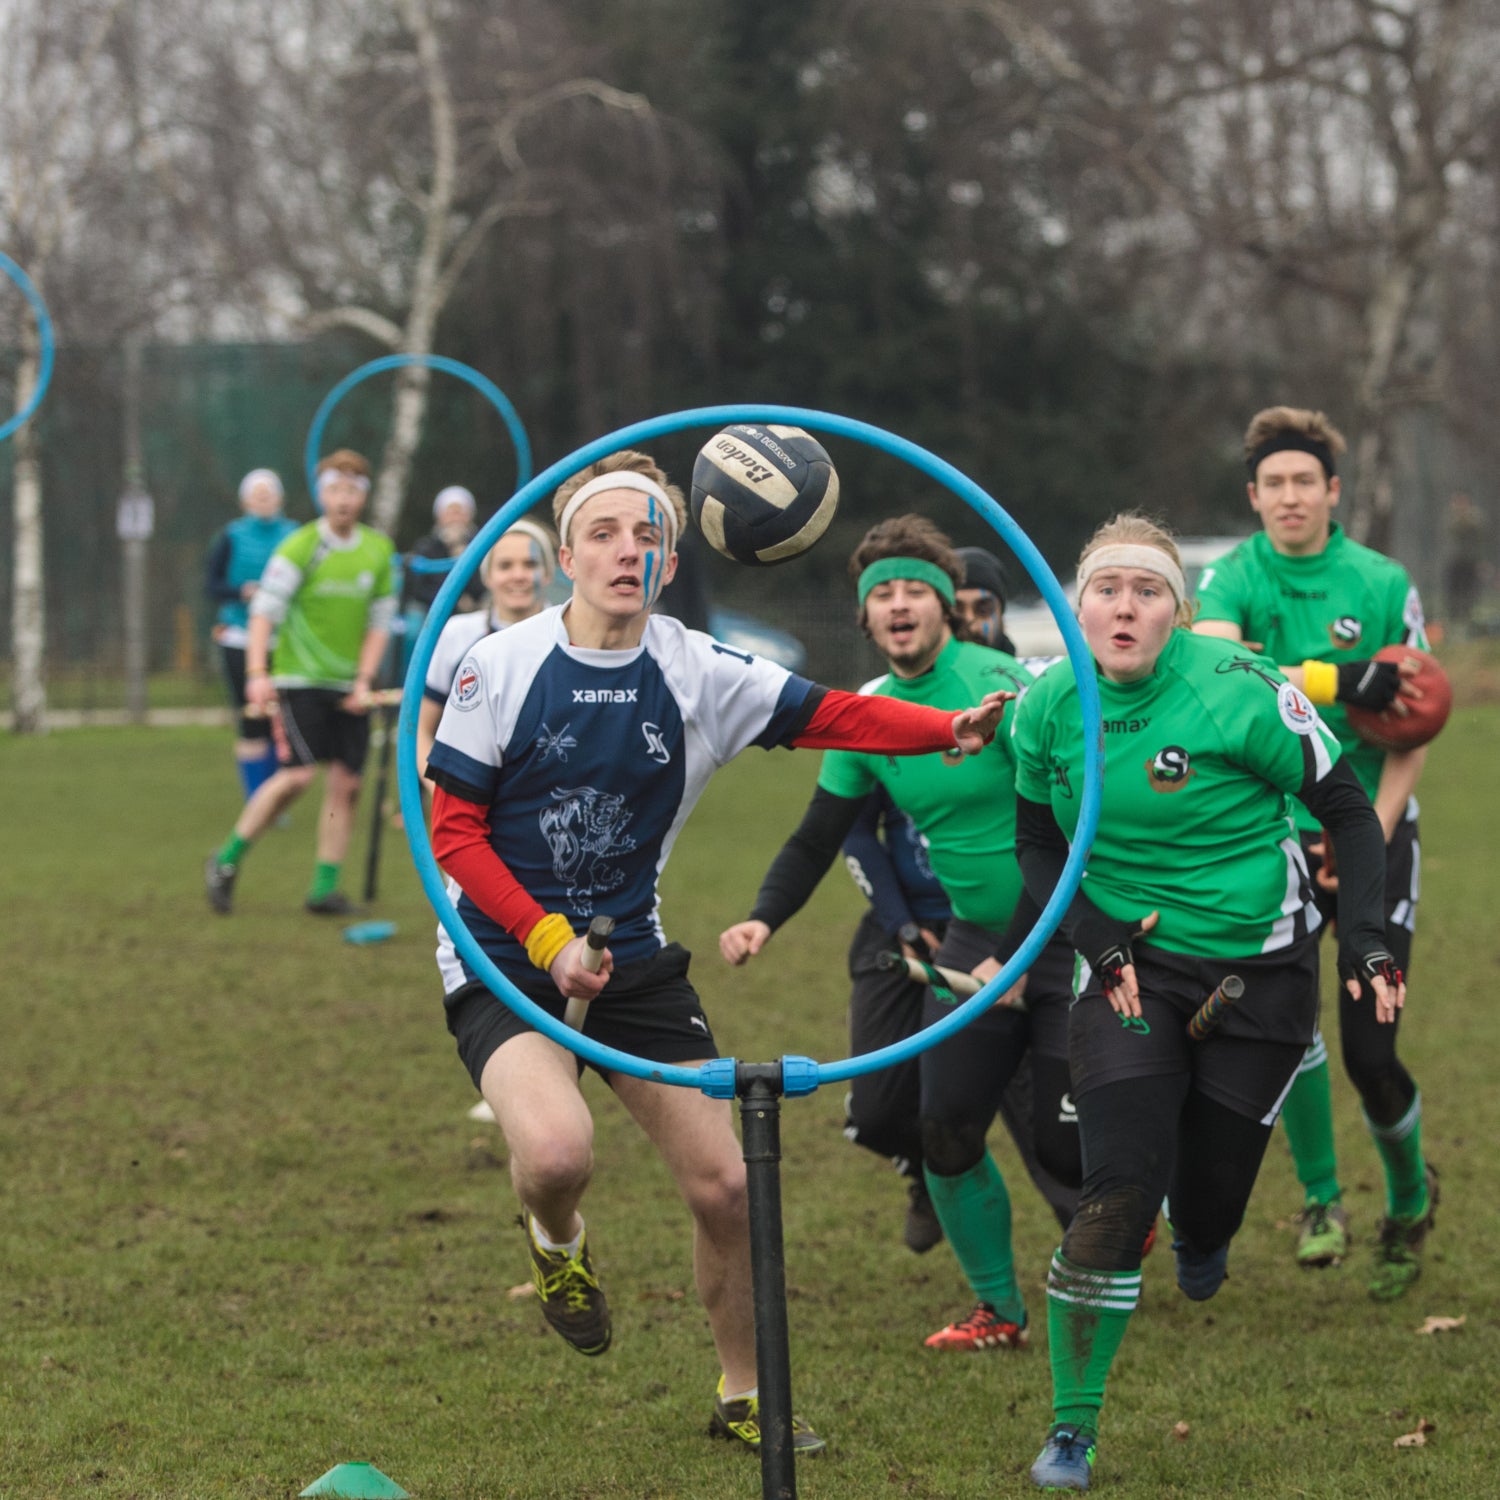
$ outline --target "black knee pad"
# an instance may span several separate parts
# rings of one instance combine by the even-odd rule
[[[989,1121],[965,1120],[940,1120],[924,1117],[921,1123],[923,1154],[926,1166],[938,1176],[957,1176],[971,1169],[981,1161],[985,1152],[985,1139]]]
[[[1140,1266],[1143,1244],[1161,1206],[1147,1190],[1137,1187],[1124,1187],[1108,1191],[1099,1198],[1082,1202],[1064,1236],[1062,1254],[1073,1265],[1087,1269],[1107,1271],[1130,1271]]]

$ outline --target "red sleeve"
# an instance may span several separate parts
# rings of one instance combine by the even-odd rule
[[[955,749],[953,723],[955,712],[905,702],[888,697],[828,690],[805,729],[792,742],[800,748],[844,749],[891,755],[927,753]]]
[[[490,845],[490,826],[485,808],[449,793],[439,786],[435,789],[432,820],[432,848],[437,861],[485,914],[522,942],[546,912],[522,886]]]

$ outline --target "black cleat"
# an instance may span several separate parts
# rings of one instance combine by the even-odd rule
[[[219,914],[230,914],[232,910],[233,890],[238,871],[238,866],[220,862],[216,852],[208,857],[204,865],[204,881],[206,894],[210,907]]]
[[[319,897],[308,896],[304,904],[307,911],[315,915],[334,916],[347,916],[355,914],[358,909],[343,892],[336,890]]]
[[[538,1244],[529,1212],[519,1219],[527,1235],[532,1268],[532,1280],[547,1322],[573,1347],[586,1356],[602,1355],[611,1344],[612,1326],[607,1301],[591,1261],[585,1235],[574,1253],[547,1250]]]
[[[909,1204],[903,1225],[903,1242],[914,1254],[925,1254],[944,1240],[944,1231],[922,1178],[912,1178],[909,1187]]]
[[[761,1442],[758,1395],[726,1400],[723,1393],[724,1379],[720,1375],[709,1430],[710,1437],[721,1437],[759,1451]],[[822,1453],[827,1445],[825,1440],[804,1420],[794,1414],[792,1418],[792,1448],[794,1453],[809,1456]]]
[[[1420,1276],[1426,1235],[1434,1225],[1439,1196],[1438,1173],[1430,1163],[1424,1163],[1429,1200],[1426,1210],[1414,1219],[1382,1217],[1378,1225],[1378,1239],[1374,1272],[1368,1286],[1369,1296],[1378,1301],[1393,1301],[1403,1296]]]

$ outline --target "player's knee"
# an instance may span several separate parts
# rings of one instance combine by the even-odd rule
[[[1082,1201],[1063,1239],[1062,1254],[1072,1264],[1086,1269],[1116,1271],[1132,1270],[1140,1265],[1143,1244],[1160,1207],[1144,1188],[1125,1187],[1109,1191],[1099,1197]]]
[[[519,1148],[513,1147],[513,1165],[523,1197],[540,1202],[554,1196],[567,1196],[581,1192],[591,1178],[594,1162],[590,1140],[560,1134],[528,1142]]]
[[[316,766],[295,765],[282,767],[276,775],[285,778],[284,786],[291,795],[299,795],[311,785],[316,775]]]
[[[924,1117],[921,1123],[923,1154],[926,1166],[938,1176],[957,1176],[971,1169],[982,1160],[985,1150],[985,1138],[988,1122],[971,1119],[944,1119]]]
[[[684,1196],[695,1219],[709,1228],[710,1232],[739,1230],[748,1223],[748,1196],[746,1175],[743,1160],[728,1159],[711,1165],[696,1174],[684,1186]]]

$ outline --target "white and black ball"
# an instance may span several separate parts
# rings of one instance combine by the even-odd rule
[[[703,535],[719,554],[744,565],[767,566],[787,561],[808,550],[823,534],[837,510],[839,479],[826,450],[805,431],[796,427],[738,424],[720,431],[702,447],[694,463],[690,507]]]

